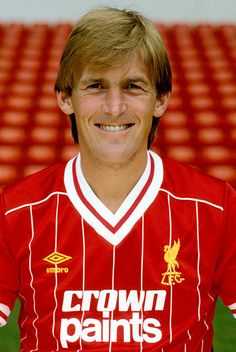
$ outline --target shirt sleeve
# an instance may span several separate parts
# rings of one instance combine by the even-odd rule
[[[236,317],[236,192],[232,187],[228,186],[227,187],[225,195],[224,214],[224,221],[222,229],[222,238],[221,245],[222,243],[221,253],[216,270],[216,276],[215,274],[216,281],[217,293],[221,298],[225,305],[229,307],[235,319]]]
[[[11,311],[13,309],[15,301],[17,297],[18,287],[18,278],[16,265],[8,244],[6,228],[3,201],[2,195],[0,192],[0,327],[6,324]]]

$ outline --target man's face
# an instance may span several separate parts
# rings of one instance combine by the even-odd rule
[[[79,139],[79,146],[81,154],[81,159],[112,165],[126,163],[134,158],[146,157],[147,143],[148,136],[151,128],[153,116],[161,116],[165,109],[167,102],[163,103],[163,99],[158,99],[155,88],[150,78],[146,68],[137,58],[132,64],[128,63],[123,63],[119,66],[103,69],[87,68],[83,71],[76,88],[73,90],[72,95],[69,99],[69,105],[63,109],[62,104],[59,104],[64,112],[68,114],[75,113]],[[63,100],[63,96],[59,96],[59,100]]]

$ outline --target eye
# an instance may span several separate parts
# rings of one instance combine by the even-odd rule
[[[142,90],[142,87],[134,83],[130,83],[127,85],[127,89],[130,90]]]
[[[102,89],[103,87],[102,83],[100,82],[94,82],[90,84],[86,87],[89,89]]]
[[[125,84],[124,89],[128,94],[133,95],[139,95],[144,93],[145,91],[144,87],[140,84],[137,82],[138,83],[131,82],[127,82],[127,84]]]

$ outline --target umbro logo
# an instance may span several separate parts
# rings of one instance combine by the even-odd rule
[[[58,268],[57,265],[65,262],[73,258],[69,256],[56,251],[54,251],[46,257],[42,259],[45,261],[51,264],[55,265],[55,267],[46,268],[46,272],[49,273],[66,273],[70,270],[67,268]]]
[[[52,253],[47,256],[48,257],[46,257],[42,259],[52,264],[56,264],[54,265],[60,264],[72,258],[72,257],[62,254],[56,251]]]

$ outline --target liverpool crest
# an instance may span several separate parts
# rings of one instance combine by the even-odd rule
[[[165,254],[164,255],[164,259],[167,264],[167,271],[163,273],[162,274],[162,281],[161,283],[165,285],[173,285],[176,283],[180,283],[184,280],[186,280],[182,277],[182,273],[175,268],[179,268],[179,264],[177,260],[177,256],[179,252],[180,248],[180,241],[178,238],[178,242],[174,241],[174,243],[172,247],[170,245],[166,245],[164,246],[164,250]]]

